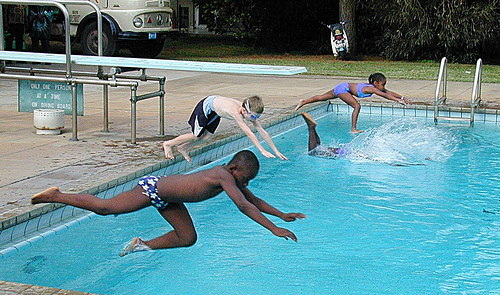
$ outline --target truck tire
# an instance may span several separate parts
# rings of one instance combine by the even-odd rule
[[[161,40],[138,41],[137,41],[133,43],[129,43],[129,49],[133,55],[134,57],[145,58],[153,58],[159,55],[162,51],[164,46],[165,40],[163,39]]]
[[[98,55],[98,36],[97,23],[93,22],[87,25],[82,31],[80,41],[82,48],[83,53],[87,55]],[[118,50],[117,42],[115,38],[112,34],[109,25],[103,22],[102,34],[103,50],[103,56],[112,56],[116,54]]]

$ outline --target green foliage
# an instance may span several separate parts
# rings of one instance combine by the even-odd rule
[[[219,34],[232,33],[236,38],[254,41],[256,45],[280,52],[303,50],[308,50],[317,45],[318,40],[327,45],[329,41],[329,32],[321,23],[333,23],[338,21],[338,3],[333,3],[329,0],[304,1],[299,0],[194,0],[195,5],[199,6],[205,18],[209,21],[208,28]]]
[[[298,66],[305,66],[308,70],[306,75],[324,75],[358,77],[367,78],[369,73],[381,72],[390,79],[411,79],[436,81],[440,65],[439,61],[426,60],[421,62],[391,61],[380,59],[357,61],[345,61],[337,60],[331,55],[279,54],[269,54],[241,44],[233,39],[219,37],[184,37],[180,39],[169,39],[165,42],[170,45],[163,51],[162,58],[201,61],[275,65]],[[473,82],[475,69],[475,64],[468,64],[448,63],[448,81],[456,81]],[[500,83],[500,66],[490,65],[483,65],[482,83]]]
[[[391,1],[379,0],[349,0],[355,2],[356,10],[355,22],[356,32],[356,47],[359,54],[376,55],[395,60],[431,60],[438,61],[445,55],[450,62],[474,63],[480,56],[485,63],[500,63],[500,41],[500,0],[395,0]],[[194,0],[209,21],[208,29],[220,34],[232,33],[239,40],[250,40],[254,44],[276,52],[304,52],[316,54],[326,54],[330,53],[329,32],[321,23],[329,24],[339,22],[339,2],[328,0],[305,1],[298,0]]]
[[[361,46],[363,51],[377,52],[387,58],[399,60],[414,60],[427,59],[438,60],[445,55],[450,61],[472,63],[480,57],[494,62],[495,54],[500,48],[497,41],[500,36],[500,5],[498,0],[487,1],[445,0],[400,0],[392,1],[369,0],[365,1],[358,1],[357,11],[358,35],[358,40],[363,40],[365,47]],[[375,44],[371,49],[366,49],[366,43]]]
[[[255,36],[256,31],[258,28],[258,21],[260,9],[258,5],[259,0],[193,0],[194,4],[200,7],[204,18],[208,20],[208,29],[219,34],[225,34],[232,31],[234,37],[241,39],[242,38],[251,38]]]

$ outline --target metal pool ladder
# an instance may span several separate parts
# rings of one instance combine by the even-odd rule
[[[435,96],[434,109],[434,121],[437,125],[438,120],[455,121],[469,121],[470,125],[473,125],[475,109],[477,108],[481,101],[481,94],[482,72],[482,59],[478,59],[476,65],[475,75],[470,107],[470,118],[465,117],[441,116],[439,114],[440,110],[439,105],[446,103],[447,95],[446,97],[447,85],[447,60],[444,56],[441,61],[440,69],[438,79]]]

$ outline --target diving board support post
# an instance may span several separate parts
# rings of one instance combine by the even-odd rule
[[[159,127],[158,136],[163,137],[165,134],[165,90],[166,76],[147,76],[145,68],[142,68],[139,80],[144,81],[154,80],[158,82],[159,86],[158,91],[148,93],[141,95],[137,95],[137,89],[138,85],[134,87],[136,89],[131,89],[130,101],[131,103],[131,143],[136,145],[137,109],[137,102],[154,97],[159,97]],[[136,76],[126,75],[122,75],[119,69],[113,67],[110,74],[103,74],[99,79],[105,80],[112,79],[109,84],[104,85],[103,92],[103,132],[109,132],[108,109],[109,86],[114,86],[112,81],[116,81],[116,77],[120,77],[126,79],[136,79]]]
[[[107,85],[103,85],[103,128],[102,132],[109,132],[109,114],[108,116],[109,108],[109,86]]]
[[[137,100],[137,87],[132,87],[131,90],[131,142],[132,144],[136,144],[136,124]]]
[[[165,133],[165,87],[166,77],[162,77],[164,78],[160,80],[160,87],[159,92],[160,90],[159,103],[159,110],[160,108],[159,115],[159,132],[158,136],[164,137]]]
[[[46,81],[55,82],[60,82],[69,84],[72,88],[72,98],[74,105],[72,112],[75,119],[77,110],[76,105],[77,93],[76,89],[78,84],[106,85],[115,86],[121,86],[130,87],[132,95],[136,95],[136,91],[138,86],[138,82],[109,81],[105,80],[97,80],[74,78],[76,77],[71,78],[39,76],[16,75],[0,73],[0,78],[12,79],[21,80]],[[136,137],[135,110],[135,104],[136,103],[132,104],[134,110],[132,124],[133,128],[131,133],[132,141],[135,145],[136,141]],[[72,128],[74,129],[71,140],[76,141],[77,120],[72,120]]]
[[[69,139],[73,141],[78,141],[77,134],[77,120],[78,115],[77,110],[78,103],[77,94],[77,85],[75,81],[71,81],[70,83],[72,92],[72,137]]]
[[[98,44],[97,49],[97,53],[99,56],[103,56],[102,23],[102,15],[100,10],[98,6],[90,1],[72,0],[59,0],[59,2],[66,4],[89,5],[93,8],[96,13],[98,38],[97,39]],[[70,140],[78,141],[77,132],[78,132],[77,127],[77,88],[76,83],[72,82],[71,85],[73,101],[72,108],[72,136]],[[67,26],[65,33],[66,39],[65,46],[69,48],[65,53],[70,56],[67,59],[67,65],[71,66],[71,54],[70,50],[71,46],[70,37],[69,15],[66,9],[66,14],[68,14],[68,18],[65,18],[65,26]],[[102,67],[98,65],[98,72],[102,71]],[[69,68],[69,78],[71,78],[71,68]],[[104,89],[108,87],[107,85],[103,85]],[[39,1],[37,0],[32,0],[31,2]]]
[[[165,131],[164,130],[164,99],[165,95],[164,86],[164,78],[160,82],[160,87],[159,91],[145,94],[141,95],[137,95],[137,87],[131,88],[131,143],[135,145],[137,140],[136,135],[136,125],[137,117],[136,119],[137,106],[137,102],[147,99],[155,97],[159,97],[159,136],[164,136]]]

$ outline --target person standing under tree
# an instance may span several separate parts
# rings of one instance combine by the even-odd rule
[[[53,10],[51,6],[46,6],[30,5],[29,8],[30,33],[30,37],[32,42],[32,50],[35,52],[41,52],[50,53],[50,38],[51,34],[50,25],[53,19]]]
[[[23,51],[24,39],[26,20],[27,15],[26,10],[27,9],[26,5],[5,5],[6,8],[4,12],[5,25],[5,29],[9,34],[5,38],[5,49],[9,51],[14,50],[14,40],[15,42],[15,51]]]

